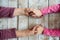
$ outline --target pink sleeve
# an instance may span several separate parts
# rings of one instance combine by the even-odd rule
[[[45,28],[43,32],[44,35],[51,36],[55,36],[60,37],[60,29],[49,29]]]
[[[45,15],[49,13],[55,13],[60,12],[60,4],[57,4],[57,5],[46,7],[40,10],[41,11],[43,15]]]

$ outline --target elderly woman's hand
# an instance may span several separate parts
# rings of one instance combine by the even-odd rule
[[[24,10],[26,15],[29,16],[36,17],[34,18],[38,17],[37,18],[42,16],[42,15],[41,11],[36,9],[30,8],[25,8],[25,10]]]
[[[32,31],[30,32],[34,34],[33,35],[39,34],[43,34],[42,33],[44,29],[42,26],[43,25],[34,25],[36,26],[32,26],[34,27],[30,29]]]

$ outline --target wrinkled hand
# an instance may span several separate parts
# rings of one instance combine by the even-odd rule
[[[29,30],[32,30],[32,32],[34,35],[38,34],[42,34],[42,33],[44,29],[42,26],[43,25],[35,25],[34,27]]]
[[[36,9],[30,8],[25,8],[25,10],[24,10],[27,16],[31,16],[36,18],[37,17],[41,17],[42,15],[41,11]]]

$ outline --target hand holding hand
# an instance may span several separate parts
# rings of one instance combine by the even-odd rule
[[[36,9],[30,8],[25,8],[25,10],[24,10],[27,16],[31,16],[36,18],[37,17],[41,17],[42,15],[41,11]]]
[[[30,32],[34,34],[34,35],[38,34],[42,34],[42,33],[44,29],[42,26],[43,25],[35,25],[34,27],[30,29],[32,31]]]

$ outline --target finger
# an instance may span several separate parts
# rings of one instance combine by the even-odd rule
[[[36,15],[32,15],[32,17],[36,17]]]
[[[34,25],[32,29],[34,30],[32,30],[33,34],[37,35],[36,34],[38,33],[37,29],[40,27],[37,25],[35,25],[35,27]]]
[[[32,11],[31,10],[28,14],[31,16],[36,14]]]
[[[38,31],[35,31],[36,27],[34,26],[31,28],[29,29],[32,30],[33,34],[36,34],[34,33]]]
[[[32,17],[37,18],[41,18],[43,16],[32,15]]]
[[[33,31],[35,31],[37,27],[35,26],[33,29]]]
[[[33,30],[34,34],[37,34],[37,30],[36,32],[37,27],[36,26]]]
[[[43,27],[41,23],[39,26],[42,27]]]
[[[37,26],[34,26],[33,31],[36,32],[37,32]]]
[[[40,27],[37,26],[34,32],[34,34],[38,34],[38,30],[36,30]]]
[[[41,18],[43,16],[37,16],[36,14],[36,18]]]
[[[33,31],[37,31],[37,28],[39,28],[39,26],[35,26],[33,30]]]

